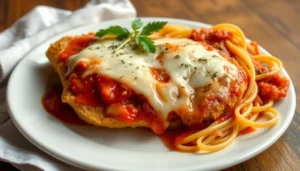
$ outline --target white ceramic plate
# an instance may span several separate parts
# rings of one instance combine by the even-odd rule
[[[293,84],[290,85],[287,97],[283,100],[275,104],[275,108],[280,112],[280,119],[277,125],[269,129],[261,129],[249,135],[241,136],[230,146],[218,152],[207,154],[197,154],[181,153],[168,150],[162,143],[158,137],[142,129],[109,129],[105,128],[74,126],[64,124],[45,112],[41,104],[41,98],[44,92],[47,79],[52,70],[48,61],[46,58],[45,53],[50,44],[56,41],[66,35],[72,35],[90,32],[113,25],[121,25],[130,28],[131,20],[114,20],[78,28],[72,30],[56,36],[46,41],[31,51],[17,66],[11,76],[8,85],[7,99],[11,117],[17,127],[23,135],[35,145],[47,153],[58,159],[81,168],[88,169],[139,170],[171,170],[175,171],[182,170],[215,170],[225,168],[242,162],[262,152],[274,143],[284,132],[288,127],[293,117],[295,109],[295,93]],[[176,19],[150,18],[143,18],[144,23],[155,20],[163,20],[175,24],[182,24],[191,27],[208,27],[209,25],[197,22]],[[283,70],[282,74],[289,78],[287,73]],[[261,48],[262,53],[268,54],[268,52]]]

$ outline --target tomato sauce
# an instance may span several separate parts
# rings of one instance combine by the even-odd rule
[[[230,109],[228,108],[223,114],[218,117],[217,117],[216,121],[221,122],[222,122],[230,118],[235,119],[234,109]]]
[[[151,73],[154,79],[163,83],[168,83],[170,79],[170,77],[165,70],[160,69],[150,68]]]
[[[208,127],[212,122],[213,121],[204,121],[202,124],[196,125],[189,127],[183,126],[172,128],[167,129],[161,136],[160,134],[160,138],[166,147],[170,149],[170,150],[182,152],[182,151],[177,148],[178,145],[181,144],[186,137],[202,130]],[[183,145],[189,146],[193,146],[196,145],[192,143],[188,143]]]
[[[251,45],[254,50],[254,54],[252,55],[259,55],[260,51],[259,53],[258,43],[254,41],[253,41],[249,43],[250,45],[250,47]]]
[[[181,152],[177,147],[178,144],[183,141],[184,138],[193,133],[194,132],[189,131],[185,128],[179,127],[181,128],[173,129],[169,129],[164,132],[160,137],[160,138],[165,146],[171,150],[174,151],[179,151]],[[179,136],[180,135],[182,136]]]
[[[220,50],[220,54],[223,56],[225,54],[229,56],[234,56],[227,49],[227,48],[224,42],[226,41],[224,40],[231,40],[233,36],[234,35],[230,32],[226,30],[214,30],[210,28],[200,28],[196,29],[193,29],[190,39],[197,41],[203,45],[207,50],[211,50],[216,49]]]
[[[64,62],[68,59],[67,58],[78,53],[85,48],[91,43],[94,38],[95,33],[90,33],[86,35],[79,36],[73,39],[69,42],[69,44],[61,54],[60,53],[59,59],[63,62]]]
[[[232,33],[226,30],[215,30],[208,28],[201,28],[197,29],[194,29],[192,33],[191,38],[192,39],[196,41],[213,42],[219,42],[227,40],[232,38]]]
[[[61,84],[51,84],[47,92],[45,94],[42,99],[42,104],[44,108],[48,113],[56,118],[61,121],[68,124],[77,125],[88,125],[88,124],[79,118],[75,112],[68,104],[64,103],[61,101],[61,97],[62,91],[63,89]]]
[[[252,58],[252,62],[253,64],[255,69],[255,73],[256,75],[265,73],[269,72],[269,68],[263,65],[262,66],[262,62],[261,64],[260,62],[253,59]]]
[[[240,131],[239,134],[240,135],[244,135],[249,134],[256,131],[253,127],[246,127],[246,128]]]
[[[271,100],[275,101],[280,99],[286,97],[288,88],[290,83],[288,79],[285,77],[283,77],[278,74],[271,76],[258,82],[258,94],[261,99],[266,102],[270,100]]]

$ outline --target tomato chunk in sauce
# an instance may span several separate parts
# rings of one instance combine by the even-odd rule
[[[222,56],[226,55],[233,56],[227,49],[224,42],[226,41],[224,40],[231,40],[233,36],[234,35],[230,32],[226,30],[214,30],[210,28],[199,28],[193,30],[190,39],[191,39],[200,43],[208,50],[218,49],[220,50],[219,52]]]
[[[271,76],[263,80],[258,82],[258,93],[261,99],[265,101],[273,100],[274,101],[278,100],[281,98],[282,98],[286,97],[288,88],[290,83],[288,79],[285,77],[283,77],[278,74]]]
[[[208,28],[201,28],[197,29],[194,29],[192,33],[191,38],[192,39],[196,41],[214,42],[219,42],[233,38],[232,37],[232,33],[226,30],[215,30]]]

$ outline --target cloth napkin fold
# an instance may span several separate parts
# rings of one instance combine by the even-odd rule
[[[6,106],[6,83],[9,76],[15,66],[30,50],[44,41],[60,33],[71,29],[77,27],[88,24],[97,23],[107,20],[125,18],[132,18],[136,17],[136,13],[135,9],[129,0],[92,0],[82,8],[73,12],[65,10],[44,6],[38,6],[31,11],[26,15],[20,19],[8,29],[1,33],[0,34],[0,118],[0,161],[8,162],[21,170],[30,171],[45,170],[49,171],[60,170],[81,170],[79,169],[64,163],[50,156],[38,149],[22,136],[9,118]]]

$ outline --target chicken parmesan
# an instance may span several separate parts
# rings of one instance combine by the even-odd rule
[[[169,129],[181,127],[190,128],[201,128],[202,132],[193,131],[174,141],[176,148],[185,151],[196,151],[200,149],[208,151],[214,151],[224,148],[210,148],[206,146],[231,142],[232,136],[237,136],[238,132],[252,126],[259,114],[267,110],[271,113],[275,113],[271,107],[274,101],[285,96],[288,86],[288,80],[275,74],[274,67],[270,68],[262,63],[271,58],[258,56],[256,44],[246,44],[236,37],[241,35],[235,30],[224,27],[214,27],[210,29],[192,29],[167,25],[162,30],[149,34],[149,39],[152,43],[147,53],[145,46],[137,37],[133,37],[136,42],[127,43],[130,37],[135,34],[130,34],[127,40],[121,40],[116,36],[97,36],[93,33],[79,36],[66,36],[51,45],[46,53],[53,67],[58,74],[63,87],[61,98],[62,102],[70,105],[81,119],[90,124],[111,128],[138,127],[148,127],[155,133],[161,135]],[[274,80],[280,80],[281,94],[277,95],[273,87],[279,87],[273,84]],[[268,80],[263,77],[257,81],[254,77],[270,73]],[[236,126],[232,124],[234,119],[248,124]],[[197,141],[195,146],[186,145],[184,144]],[[213,129],[204,135],[206,129]],[[136,33],[143,34],[143,30]],[[208,137],[215,133],[213,138]],[[279,62],[277,69],[281,67]],[[256,73],[260,70],[264,73]],[[273,92],[272,96],[267,92]],[[266,89],[260,87],[269,87]],[[155,48],[151,53],[151,49]]]

